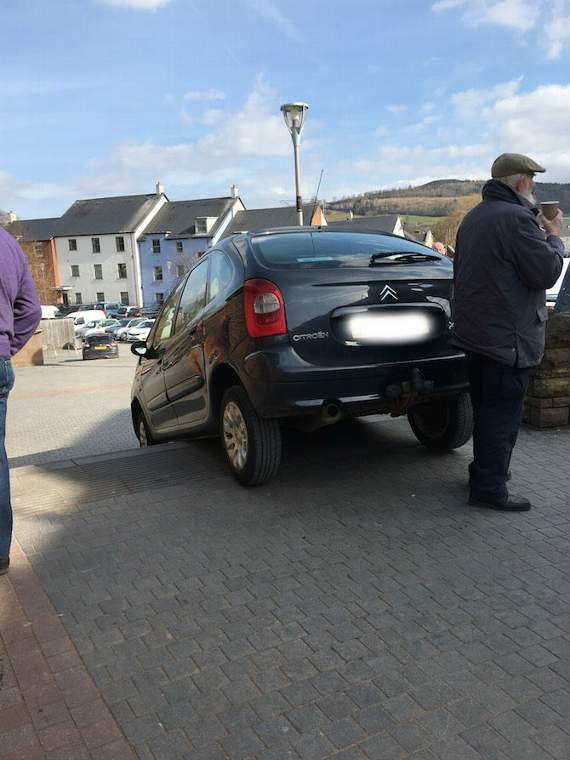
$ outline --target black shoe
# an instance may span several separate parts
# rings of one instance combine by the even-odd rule
[[[503,498],[483,497],[481,498],[471,494],[468,503],[472,506],[505,511],[527,511],[531,509],[531,504],[529,500],[523,497],[508,496]]]
[[[5,556],[7,557],[1,557],[0,560],[0,575],[7,573],[9,568],[10,562],[10,560],[9,556]]]

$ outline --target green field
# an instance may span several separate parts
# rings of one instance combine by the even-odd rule
[[[431,227],[447,217],[441,216],[431,216],[409,215],[400,215],[403,224],[408,226],[412,225],[416,225],[428,227]]]

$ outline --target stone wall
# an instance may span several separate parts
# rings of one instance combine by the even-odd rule
[[[42,332],[39,328],[21,350],[16,355],[12,357],[12,365],[15,367],[20,367],[34,365],[43,365],[44,363],[42,340]]]
[[[545,356],[541,364],[531,377],[524,410],[524,421],[535,427],[543,428],[564,426],[570,424],[570,313],[551,313],[547,324]]]

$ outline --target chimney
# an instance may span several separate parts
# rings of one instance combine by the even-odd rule
[[[234,199],[239,197],[239,191],[238,186],[237,188],[235,184],[232,184],[230,188],[230,193],[232,198],[234,198]]]
[[[156,195],[158,196],[162,196],[160,195],[164,194],[164,186],[159,182],[157,182],[156,185]]]
[[[9,213],[8,211],[8,219],[9,223],[12,223],[16,221],[18,217],[14,211],[10,211]]]

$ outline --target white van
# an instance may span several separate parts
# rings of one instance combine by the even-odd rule
[[[72,312],[65,317],[74,320],[74,327],[78,327],[83,325],[87,322],[95,320],[102,320],[106,319],[105,311],[100,310],[87,310]]]
[[[41,305],[42,319],[54,319],[59,316],[62,316],[57,306],[49,305]]]

